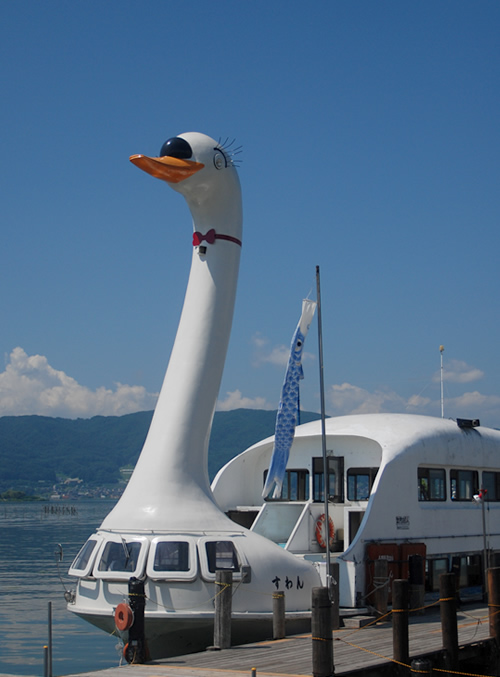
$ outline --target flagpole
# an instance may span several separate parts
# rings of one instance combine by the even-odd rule
[[[320,273],[320,268],[316,265],[317,304],[318,332],[318,344],[319,358],[320,380],[321,423],[322,441],[323,471],[323,482],[325,526],[326,560],[326,586],[331,600],[332,596],[332,590],[330,568],[330,548],[329,525],[329,510],[328,497],[329,480],[327,462],[326,435],[324,386],[323,365],[322,323],[321,308]]]
[[[440,344],[440,371],[441,393],[441,417],[444,418],[444,393],[443,386],[444,382],[443,373],[443,358],[444,346]]]

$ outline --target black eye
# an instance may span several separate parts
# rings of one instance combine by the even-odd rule
[[[160,151],[160,157],[167,156],[174,157],[180,159],[188,159],[192,157],[192,150],[190,144],[184,139],[177,137],[172,137],[164,143]]]
[[[217,169],[221,169],[228,166],[227,158],[221,148],[214,148],[215,154],[213,159],[214,165]]]

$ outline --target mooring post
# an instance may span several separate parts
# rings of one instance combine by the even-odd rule
[[[128,663],[138,664],[142,664],[148,659],[145,635],[144,615],[145,609],[145,590],[144,581],[135,577],[131,577],[128,584],[129,596],[129,605],[133,613],[133,621],[128,632],[128,641],[125,647],[124,656]]]
[[[404,579],[397,579],[393,581],[392,592],[392,615],[393,637],[393,654],[394,660],[406,666],[409,664],[409,639],[408,616],[409,586],[408,580]]]
[[[214,649],[223,649],[230,648],[231,644],[231,624],[232,602],[232,570],[217,570],[215,582],[216,586],[215,608],[214,619]]]
[[[52,665],[53,648],[52,641],[52,603],[50,600],[48,603],[48,654],[47,661],[48,665],[47,670],[47,677],[52,677],[53,674]]]
[[[273,592],[273,640],[282,639],[286,637],[285,628],[285,593],[282,591]]]
[[[388,561],[384,559],[379,559],[374,561],[374,606],[376,610],[380,615],[384,615],[387,613],[388,605],[388,594],[389,590],[388,583]]]
[[[411,669],[412,677],[423,677],[432,675],[432,662],[428,659],[414,659],[411,663]]]
[[[456,591],[456,577],[454,573],[446,573],[440,575],[440,611],[442,630],[443,647],[446,653],[447,670],[456,671],[459,665],[458,654],[458,639]]]
[[[332,612],[332,626],[333,630],[338,630],[340,626],[339,597],[339,562],[330,563],[331,598]]]
[[[316,587],[312,589],[312,603],[311,607],[312,611],[311,621],[312,639],[312,673],[314,677],[331,677],[334,673],[331,602],[328,587]]]
[[[500,567],[496,567],[488,569],[488,591],[489,627],[490,636],[494,639],[497,645],[497,649],[500,645]]]
[[[44,659],[44,677],[49,677],[49,657],[48,659],[49,653],[49,649],[47,645],[44,645],[43,649]]]

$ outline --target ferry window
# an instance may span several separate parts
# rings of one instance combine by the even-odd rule
[[[131,572],[135,571],[141,547],[141,543],[137,541],[127,542],[110,542],[106,544],[98,566],[98,571],[114,571]]]
[[[159,541],[156,546],[154,561],[153,567],[154,571],[183,571],[185,572],[190,570],[189,561],[189,546],[188,542],[180,541]]]
[[[304,501],[309,500],[309,484],[308,480],[309,476],[309,471],[302,469],[290,469],[286,471],[283,481],[282,490],[278,499],[265,499],[268,500]],[[264,474],[264,485],[267,477],[268,470],[266,470]]]
[[[440,575],[448,572],[448,568],[449,564],[447,558],[442,558],[438,559],[433,559],[428,562],[429,567],[428,572],[429,577],[428,584],[428,589],[432,591],[436,591],[440,589]]]
[[[469,555],[465,556],[456,556],[452,558],[452,570],[456,574],[459,588],[474,587],[481,585],[483,580],[483,574],[482,559],[480,555]]]
[[[347,498],[351,501],[355,501],[368,500],[370,495],[371,489],[377,473],[378,468],[349,468],[347,472]]]
[[[214,574],[217,569],[228,569],[236,572],[240,570],[238,558],[234,545],[231,541],[209,541],[205,543],[209,572]]]
[[[500,501],[500,472],[484,471],[482,474],[482,485],[486,492],[485,501]]]
[[[418,501],[446,501],[446,493],[445,470],[440,468],[430,468],[418,467]]]
[[[98,541],[94,539],[89,539],[81,549],[71,566],[72,569],[79,570],[85,570],[89,562],[91,556],[94,551],[96,544],[97,546]]]
[[[472,500],[473,496],[478,493],[478,471],[455,469],[450,470],[450,486],[451,498],[452,500],[461,501]]]
[[[327,489],[329,501],[339,503],[344,501],[344,493],[343,489],[344,477],[344,457],[327,456],[328,485]],[[323,458],[317,457],[313,459],[313,500],[316,502],[324,501],[324,485]]]

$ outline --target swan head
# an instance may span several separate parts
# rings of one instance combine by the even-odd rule
[[[130,160],[133,164],[149,174],[166,182],[175,190],[184,196],[198,225],[205,223],[212,226],[214,220],[224,219],[224,213],[229,214],[231,221],[241,221],[241,192],[237,172],[230,152],[212,138],[204,134],[196,132],[188,132],[168,139],[162,146],[159,156],[151,157],[144,155],[131,155]]]

